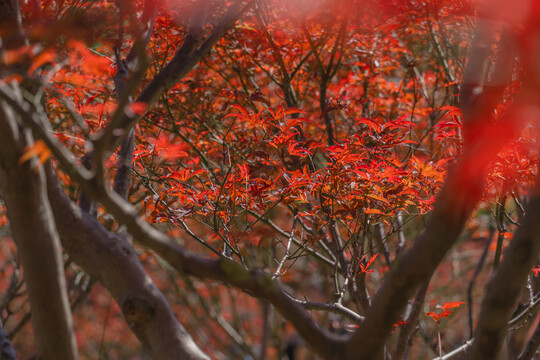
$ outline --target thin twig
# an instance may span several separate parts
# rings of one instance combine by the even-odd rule
[[[348,308],[339,303],[334,303],[330,304],[321,302],[305,301],[299,300],[287,294],[291,300],[292,300],[303,307],[308,310],[315,310],[328,311],[332,313],[341,315],[355,322],[355,323],[359,323],[363,321],[364,317],[360,315]]]
[[[298,215],[295,215],[293,219],[292,229],[291,230],[287,244],[286,249],[286,251],[274,274],[271,279],[276,279],[276,278],[281,276],[281,270],[284,264],[290,257],[291,256],[290,251],[291,244],[293,241],[296,224]]]

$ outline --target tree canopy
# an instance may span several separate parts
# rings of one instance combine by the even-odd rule
[[[540,8],[535,1],[395,0],[115,0],[0,0],[0,353],[2,358],[79,359],[306,359],[365,360],[428,359],[534,359],[540,343],[538,312],[540,301],[540,192],[538,180],[537,98],[540,88]]]

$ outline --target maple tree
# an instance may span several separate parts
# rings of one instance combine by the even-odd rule
[[[263,359],[297,358],[311,352],[324,359],[497,359],[533,359],[540,343],[538,279],[540,242],[537,166],[536,95],[539,88],[537,3],[526,0],[513,1],[263,0],[130,1],[126,0],[0,0],[0,274],[0,348],[7,359],[35,356],[45,359],[109,358],[198,359],[218,358]]]

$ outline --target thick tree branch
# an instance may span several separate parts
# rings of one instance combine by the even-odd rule
[[[420,284],[429,279],[450,248],[455,244],[464,225],[481,195],[487,166],[504,144],[512,139],[523,123],[518,113],[521,109],[518,103],[496,123],[486,126],[491,110],[490,106],[494,95],[500,95],[505,86],[498,86],[496,93],[481,93],[487,74],[485,68],[494,38],[494,25],[490,23],[480,23],[464,79],[461,102],[465,130],[468,134],[465,139],[467,147],[463,158],[449,175],[439,195],[425,230],[416,240],[415,244],[399,258],[395,261],[393,266],[372,302],[372,306],[364,321],[348,343],[346,355],[359,359],[377,359],[381,357],[384,344],[389,333],[409,299]],[[482,106],[477,105],[482,101]]]
[[[209,359],[195,344],[190,336],[178,322],[166,300],[145,271],[131,245],[121,237],[110,233],[95,219],[70,201],[59,186],[50,168],[47,168],[47,191],[63,246],[73,260],[94,278],[99,279],[109,291],[122,310],[128,324],[140,341],[145,351],[155,359],[165,360],[178,358],[194,360]]]
[[[0,29],[2,32],[2,42],[1,47],[4,49],[12,49],[24,45],[26,40],[24,34],[21,24],[21,17],[19,9],[19,0],[0,0]]]
[[[226,258],[212,259],[201,256],[187,250],[177,244],[170,238],[139,218],[136,209],[124,201],[115,193],[105,193],[98,199],[121,224],[125,225],[132,236],[138,241],[155,251],[174,268],[179,271],[204,279],[212,279],[240,288],[256,297],[266,300],[272,304],[285,318],[291,322],[302,336],[315,351],[328,359],[342,359],[341,354],[343,341],[319,326],[303,308],[285,292],[281,288],[278,282],[274,281],[269,274],[256,270],[248,270],[235,262]]]
[[[137,38],[141,41],[138,47],[134,44],[130,50],[125,60],[127,66],[131,71],[135,71],[138,67],[141,55],[139,52],[140,49],[146,49],[147,46],[152,36],[154,26],[159,7],[158,1],[154,0],[146,0],[144,4],[143,13],[141,19],[141,24],[142,28],[140,33],[136,34]]]
[[[135,134],[134,129],[131,129],[129,134],[123,141],[120,148],[118,155],[117,167],[117,171],[115,175],[113,186],[113,190],[125,199],[128,199],[132,165],[134,146],[135,148]]]
[[[421,283],[429,279],[450,248],[455,244],[464,225],[481,196],[486,167],[504,144],[512,139],[520,128],[519,115],[506,117],[486,131],[483,136],[464,156],[460,163],[453,169],[439,195],[425,230],[416,240],[413,246],[395,261],[382,286],[374,298],[366,319],[360,326],[347,345],[346,358],[365,359],[378,359],[393,325],[397,321],[407,302]]]
[[[516,52],[515,42],[509,29],[504,28],[501,32],[498,51],[491,76],[488,74],[492,61],[490,57],[495,42],[498,23],[480,17],[471,47],[468,62],[466,67],[460,95],[460,101],[463,112],[463,133],[465,145],[468,146],[481,137],[486,127],[490,126],[489,120],[491,112],[498,102],[502,101],[505,88],[511,79],[513,68],[513,63]]]
[[[141,72],[146,62],[146,56],[145,51],[152,35],[156,17],[158,12],[158,4],[156,0],[145,0],[141,22],[142,28],[140,32],[136,33],[137,41],[133,45],[125,60],[121,60],[119,49],[117,49],[116,57],[117,65],[117,72],[114,77],[116,89],[116,94],[119,99],[130,97],[129,76],[130,71],[133,73]],[[114,180],[113,187],[114,191],[121,195],[124,199],[128,198],[133,155],[135,140],[135,133],[133,127],[123,141],[118,154],[117,169]],[[137,19],[132,13],[130,18],[134,23]],[[137,82],[140,76],[136,76]]]
[[[475,334],[475,340],[467,359],[475,360],[490,359],[497,359],[500,350],[507,331],[507,325],[521,290],[526,281],[531,269],[536,262],[540,248],[540,223],[538,219],[540,215],[540,186],[537,186],[532,197],[527,206],[526,214],[515,234],[496,273],[487,286],[487,292],[482,303],[481,310]]]
[[[209,359],[197,347],[189,335],[174,317],[168,304],[161,293],[156,288],[140,264],[132,248],[126,240],[110,234],[92,217],[70,202],[55,181],[49,168],[48,181],[49,198],[64,247],[76,262],[92,276],[100,279],[109,290],[122,309],[128,323],[143,345],[144,349],[156,359],[177,359],[179,355],[186,359]],[[17,100],[13,95],[12,89],[3,83],[0,87],[1,96],[11,107],[7,106],[8,110],[15,109],[41,138],[46,142],[70,174],[81,184],[103,184],[99,181],[95,181],[95,176],[85,168],[77,165],[71,153],[62,146],[44,126],[50,122],[44,113],[38,109],[32,109],[28,103]],[[95,199],[95,186],[83,186],[82,190]],[[57,336],[54,330],[48,333]]]
[[[540,323],[536,328],[533,334],[527,343],[526,347],[520,355],[517,360],[531,360],[537,352],[539,347],[540,347]]]
[[[36,160],[28,161],[21,165],[18,162],[24,152],[24,147],[33,144],[31,133],[18,126],[17,117],[5,102],[1,102],[0,117],[0,192],[6,208],[12,234],[19,250],[30,300],[32,320],[38,354],[45,359],[63,359],[70,360],[78,358],[75,336],[66,288],[61,249],[45,191],[44,175]]]

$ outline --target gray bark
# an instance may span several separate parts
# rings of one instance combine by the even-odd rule
[[[99,222],[68,199],[58,183],[49,168],[47,182],[48,194],[61,240],[65,250],[75,262],[93,277],[99,280],[106,287],[121,309],[128,324],[141,343],[144,349],[153,359],[166,360],[180,359],[193,360],[205,360],[209,358],[199,349],[190,336],[177,320],[163,295],[157,288],[142,266],[132,246],[122,237],[108,232]]]
[[[2,102],[0,112],[0,192],[7,209],[7,214],[12,234],[18,247],[28,291],[37,350],[40,357],[44,359],[77,359],[78,355],[66,288],[61,249],[45,190],[45,182],[43,170],[35,161],[29,161],[19,166],[18,161],[24,152],[24,147],[33,143],[30,132],[19,127],[16,116],[6,104]]]

